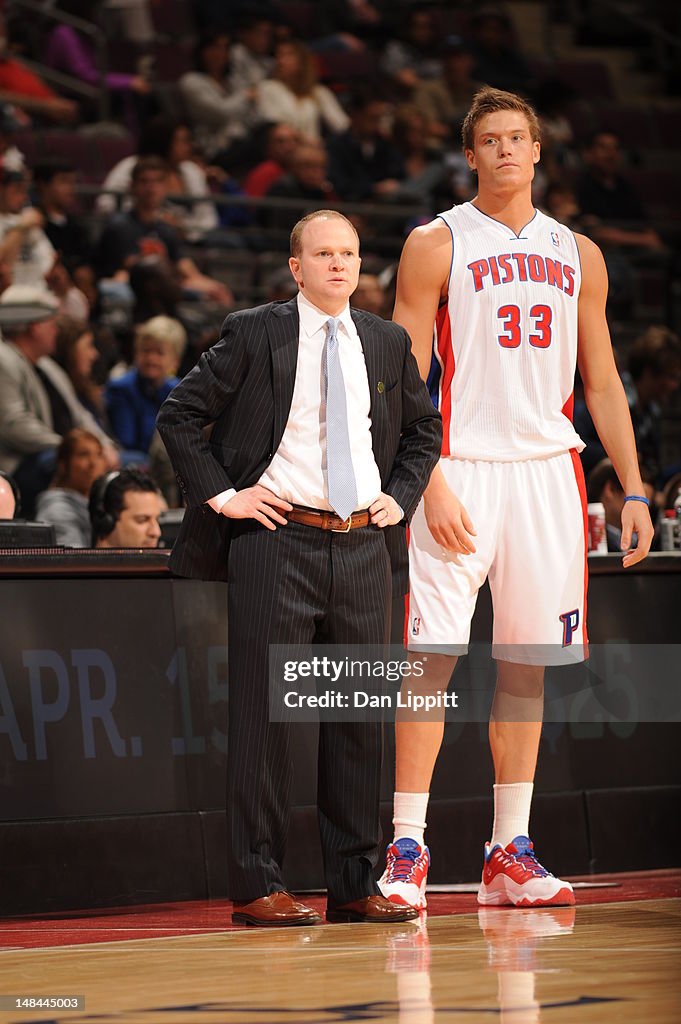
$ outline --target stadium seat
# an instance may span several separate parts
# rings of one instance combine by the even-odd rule
[[[602,61],[586,60],[557,60],[552,65],[552,74],[580,95],[591,101],[595,98],[604,99],[612,99],[614,95],[610,72],[606,63]]]
[[[658,144],[656,137],[656,128],[654,118],[651,118],[649,108],[636,105],[626,105],[615,103],[609,103],[598,106],[596,110],[596,119],[600,130],[611,132],[617,135],[626,148],[638,150]]]

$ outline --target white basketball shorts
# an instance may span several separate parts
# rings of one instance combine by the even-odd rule
[[[433,539],[426,522],[423,500],[414,515],[409,540],[410,589],[405,618],[405,639],[409,650],[457,655],[467,653],[472,619],[480,586],[489,578],[493,604],[493,658],[521,664],[552,665],[583,661],[587,655],[586,608],[587,506],[583,472],[576,450],[550,457],[513,462],[494,462],[442,458],[439,465],[450,488],[464,505],[476,530],[474,554],[462,555],[445,550]]]

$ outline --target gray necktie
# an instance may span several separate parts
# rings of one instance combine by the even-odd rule
[[[327,466],[328,499],[332,508],[344,520],[355,510],[357,501],[357,487],[352,462],[349,436],[346,397],[344,382],[340,360],[339,343],[337,334],[339,322],[338,318],[330,318],[327,322],[327,334],[325,351],[326,415]]]

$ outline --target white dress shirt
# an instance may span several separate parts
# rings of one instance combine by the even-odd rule
[[[258,482],[292,504],[329,510],[326,465],[326,443],[325,402],[322,359],[326,340],[326,325],[330,317],[299,293],[297,298],[300,321],[298,355],[294,388],[289,417],[279,446],[270,464]],[[381,493],[380,474],[374,458],[371,439],[370,392],[362,345],[347,305],[339,316],[339,350],[347,403],[350,447],[357,488],[357,509],[368,508]],[[207,501],[209,505],[217,512],[237,493],[233,488]]]

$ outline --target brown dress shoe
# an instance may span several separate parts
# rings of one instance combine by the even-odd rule
[[[409,906],[395,904],[380,895],[371,895],[341,906],[327,907],[326,917],[328,921],[336,923],[341,922],[396,923],[417,919],[419,915],[417,910]]]
[[[322,919],[316,911],[298,902],[289,892],[282,890],[249,902],[245,901],[233,901],[232,923],[242,923],[257,926],[271,927],[280,926],[296,926],[313,925],[321,923]]]

